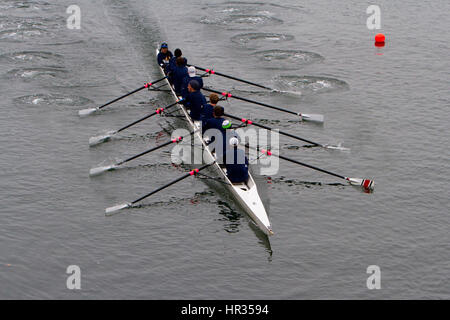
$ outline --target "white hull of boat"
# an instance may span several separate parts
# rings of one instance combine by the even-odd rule
[[[237,202],[251,218],[254,223],[268,236],[273,235],[272,227],[268,216],[257,189],[256,183],[249,171],[249,177],[247,183],[231,183],[222,167],[216,162],[214,162],[214,169],[226,183],[226,187],[230,191]],[[206,163],[209,163],[216,160],[215,159],[204,140],[201,132],[196,132],[197,137],[196,138],[203,142],[203,148],[208,151],[204,153],[208,159],[204,159]],[[181,111],[186,118],[192,131],[199,129],[199,126],[190,118],[189,114],[182,104],[178,104]],[[166,80],[169,84],[169,86],[175,99],[179,99],[169,82],[167,78]],[[160,68],[162,75],[165,76],[163,69]],[[157,49],[156,54],[160,51]]]

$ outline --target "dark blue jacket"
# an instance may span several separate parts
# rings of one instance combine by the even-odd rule
[[[201,115],[202,125],[205,126],[207,120],[213,118],[213,113],[214,107],[210,104],[205,104],[203,107]]]
[[[184,78],[188,76],[188,72],[187,67],[183,66],[177,66],[176,68],[171,71],[170,75],[171,81],[177,94],[177,95],[181,95],[181,91]]]
[[[190,114],[192,119],[195,120],[200,120],[201,118],[201,112],[204,104],[205,105],[206,104],[206,100],[204,96],[199,90],[196,91],[191,93],[188,93],[185,99],[185,103],[184,104],[186,108],[190,110]]]
[[[215,151],[216,153],[216,158],[218,159],[219,163],[223,163],[224,159],[222,156],[225,152],[226,148],[226,130],[222,128],[222,124],[225,119],[223,118],[212,118],[205,121],[202,128],[204,134],[207,130],[211,129],[215,129],[219,130],[222,134],[222,148],[218,150],[216,145]],[[215,141],[215,136],[211,136],[211,142]]]
[[[202,78],[198,76],[192,77],[191,77],[188,75],[187,77],[183,79],[183,81],[181,94],[184,98],[188,93],[188,88],[187,90],[188,85],[191,80],[195,80],[199,83],[200,87],[200,89],[203,88],[203,82]]]
[[[161,67],[165,68],[167,67],[170,62],[170,60],[173,56],[173,54],[169,51],[168,50],[166,54],[164,54],[161,52],[158,53],[157,59],[158,63]],[[169,57],[169,61],[167,62],[163,61],[168,57]],[[167,63],[167,66],[166,65]]]
[[[225,129],[222,128],[222,124],[225,119],[223,118],[214,118],[214,117],[205,121],[205,123],[202,129],[203,129],[203,132],[205,132],[209,129],[216,129],[220,130],[223,134],[225,137]]]
[[[167,67],[167,71],[169,72],[174,70],[177,66],[176,65],[176,59],[177,59],[174,55],[169,61],[169,66]],[[184,58],[185,63],[184,66],[188,65],[187,64],[187,60],[188,59]]]
[[[247,181],[248,177],[248,160],[243,150],[236,148],[227,150],[226,163],[227,175],[231,182],[236,183],[243,182]]]

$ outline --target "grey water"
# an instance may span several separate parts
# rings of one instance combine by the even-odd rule
[[[366,25],[368,1],[256,1],[195,0],[191,1],[99,0],[1,0],[0,11],[0,299],[450,299],[449,134],[450,80],[448,1],[376,1],[381,9],[381,30],[369,30]],[[155,47],[165,40],[172,50],[180,46],[189,62],[285,91],[271,92],[215,76],[205,80],[209,86],[299,112],[325,114],[324,126],[298,122],[293,116],[231,99],[222,104],[228,111],[321,143],[340,144],[351,149],[347,152],[301,147],[303,143],[281,136],[281,152],[287,156],[347,176],[375,179],[375,192],[368,194],[331,176],[282,161],[277,175],[256,177],[262,195],[276,234],[268,240],[212,181],[188,179],[144,201],[139,206],[106,218],[104,208],[134,199],[183,174],[185,169],[171,165],[169,149],[147,155],[117,170],[90,179],[89,168],[130,156],[167,140],[175,121],[153,118],[94,148],[87,146],[89,137],[123,126],[174,100],[167,93],[141,91],[90,117],[78,118],[77,111],[96,106],[161,77],[155,59]],[[69,290],[66,283],[70,264],[81,269],[81,290]],[[368,267],[375,264],[381,271],[381,289],[367,289]],[[77,4],[81,10],[80,29],[68,29],[68,6]],[[387,39],[385,47],[375,47],[373,37],[383,31]]]

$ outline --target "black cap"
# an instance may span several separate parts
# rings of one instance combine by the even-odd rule
[[[198,90],[200,89],[200,85],[198,81],[194,80],[191,80],[189,83],[189,85],[193,88],[191,89]]]

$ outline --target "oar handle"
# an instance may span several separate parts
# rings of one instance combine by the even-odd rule
[[[226,113],[224,113],[224,115],[230,118],[238,120],[246,124],[253,125],[268,130],[273,130],[273,128],[257,123],[249,119],[244,118],[240,118]],[[295,139],[299,140],[318,146],[322,146],[324,145],[296,136],[291,134],[280,130],[278,130],[278,133]]]
[[[210,163],[210,164],[203,165],[203,166],[197,169],[194,169],[184,175],[180,177],[149,193],[139,198],[132,202],[130,203],[134,204],[158,192],[182,180],[188,177],[196,175],[199,171],[203,170],[213,164],[214,163]]]
[[[227,98],[231,98],[232,97],[236,99],[244,101],[258,105],[266,107],[280,111],[298,116],[301,114],[290,110],[271,105],[245,98],[233,95],[231,93],[227,92],[223,92],[215,90],[208,88],[202,88],[203,90],[216,93],[221,95]]]
[[[260,84],[259,84],[246,80],[232,76],[221,73],[216,71],[212,69],[208,69],[193,65],[191,66],[193,66],[197,69],[207,72],[209,74],[213,74],[217,75],[230,79],[238,81],[244,83],[248,84],[261,88],[273,91],[273,89]]]

